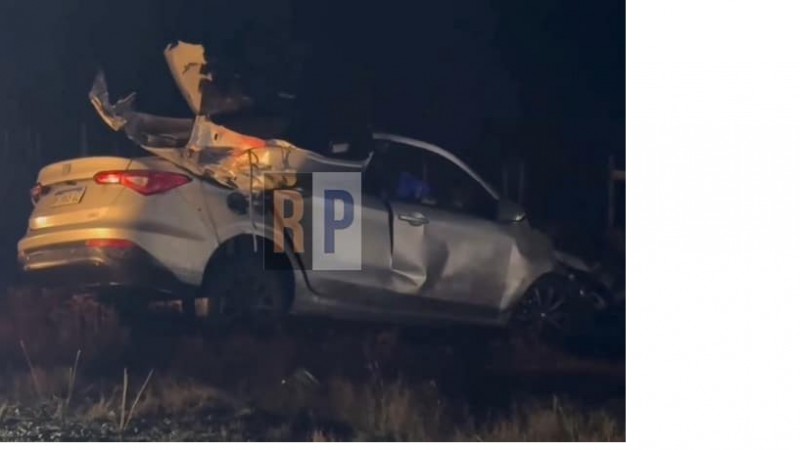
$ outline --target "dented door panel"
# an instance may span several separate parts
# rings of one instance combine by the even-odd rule
[[[475,305],[496,308],[501,304],[509,262],[509,257],[515,244],[513,239],[502,226],[487,220],[452,213],[421,205],[397,202],[392,202],[393,219],[392,289],[405,295],[414,295],[441,301],[470,303]]]
[[[365,303],[371,307],[383,309],[392,309],[391,303],[384,294],[391,280],[390,268],[391,258],[390,216],[387,204],[371,196],[363,196],[361,218],[362,244],[361,270],[308,270],[308,276],[310,288],[319,294],[346,302]],[[301,256],[304,266],[309,269],[313,268],[313,252],[317,250],[313,248],[313,239],[310,238],[314,221],[320,219],[313,216],[311,209],[312,201],[304,201],[305,208],[304,217],[311,219],[303,221],[305,244],[304,252]]]

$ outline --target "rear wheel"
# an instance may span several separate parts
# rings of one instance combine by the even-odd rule
[[[242,328],[252,331],[265,331],[277,329],[282,323],[288,309],[290,288],[285,271],[265,269],[263,256],[259,253],[251,253],[246,255],[233,255],[219,261],[210,272],[206,281],[204,291],[208,302],[207,315],[201,322],[205,330],[213,334],[226,334]]]

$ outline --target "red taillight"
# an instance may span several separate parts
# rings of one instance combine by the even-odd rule
[[[94,181],[98,184],[120,184],[141,194],[147,196],[166,192],[177,187],[181,186],[190,182],[191,178],[182,174],[171,172],[140,170],[131,170],[129,171],[109,171],[97,173],[94,177]]]
[[[85,242],[85,246],[92,248],[106,248],[125,249],[129,249],[135,247],[135,245],[133,242],[123,239],[92,239]]]

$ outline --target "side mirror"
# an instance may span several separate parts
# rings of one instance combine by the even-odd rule
[[[500,199],[498,205],[497,221],[507,223],[519,222],[524,220],[526,216],[524,209],[519,205],[512,201],[507,199]]]

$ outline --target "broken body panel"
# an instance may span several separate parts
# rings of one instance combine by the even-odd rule
[[[311,252],[289,254],[295,270],[295,296],[292,310],[327,314],[404,320],[453,319],[485,323],[501,323],[507,320],[509,311],[538,277],[554,268],[550,239],[530,226],[522,214],[518,220],[504,222],[441,210],[433,206],[379,197],[368,192],[362,196],[362,271],[311,271]],[[208,73],[203,46],[180,43],[167,47],[165,54],[170,70],[195,117],[191,119],[162,117],[135,111],[133,93],[114,104],[110,102],[104,77],[99,73],[90,93],[90,100],[101,117],[112,129],[123,132],[139,146],[201,178],[213,180],[216,185],[204,184],[206,211],[214,225],[218,243],[240,235],[254,233],[271,240],[273,220],[268,210],[264,220],[255,221],[226,207],[226,198],[233,189],[250,196],[265,191],[297,188],[297,173],[367,171],[374,153],[362,161],[333,159],[277,139],[264,139],[239,133],[211,121],[214,114],[231,112],[248,104],[248,98],[241,94],[227,95],[213,89],[213,73]],[[493,199],[499,201],[497,192],[455,156],[436,146],[412,139],[388,134],[375,134],[372,139],[400,144],[432,154],[463,171]],[[305,236],[312,236],[309,221],[303,224]],[[415,217],[424,217],[424,223],[408,219]]]

